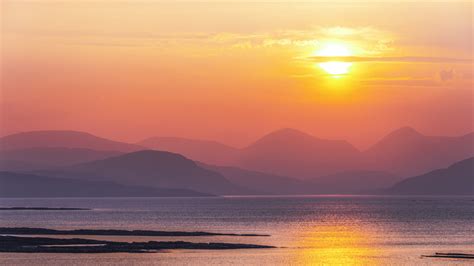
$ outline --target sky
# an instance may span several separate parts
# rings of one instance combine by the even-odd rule
[[[427,135],[462,135],[473,131],[473,2],[416,3],[382,2],[309,2],[151,1],[35,1],[1,1],[1,52],[0,135],[32,130],[61,129],[84,131],[117,140],[132,142],[152,136],[171,136],[215,140],[241,148],[268,132],[281,128],[295,128],[321,138],[347,140],[362,149],[373,143],[389,132],[403,126],[410,126]]]

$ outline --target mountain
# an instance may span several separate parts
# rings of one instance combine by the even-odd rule
[[[342,171],[358,169],[360,152],[346,141],[320,139],[294,129],[282,129],[271,133],[263,137],[241,151],[238,165],[243,168],[280,175],[302,178],[312,178]]]
[[[316,193],[321,194],[362,194],[379,189],[385,188],[390,186],[401,180],[402,178],[389,173],[377,171],[349,171],[323,176],[309,180],[314,184],[313,186],[317,188]]]
[[[17,160],[10,160],[0,157],[0,171],[10,171],[14,172],[19,171],[30,171],[35,170],[46,169],[50,167],[52,167],[53,166],[48,164],[42,163],[37,163],[25,161]]]
[[[52,176],[59,177],[74,178],[84,180],[106,180],[128,185],[137,185],[155,187],[178,188],[184,188],[212,194],[229,194],[242,193],[243,190],[231,183],[221,175],[215,172],[200,167],[193,161],[188,159],[181,155],[168,152],[149,150],[134,152],[108,158],[47,171],[38,172]]]
[[[114,141],[98,137],[88,133],[73,131],[56,131],[52,130],[50,131],[35,131],[19,133],[0,138],[0,150],[14,150],[44,147],[60,147],[77,148],[97,150],[108,151],[118,151],[127,152],[140,150],[144,149],[138,145]]]
[[[408,178],[396,184],[387,190],[388,193],[393,194],[431,195],[474,195],[474,157],[456,163],[448,167],[448,168],[436,170],[419,176]]]
[[[136,144],[149,148],[181,154],[188,158],[199,161],[211,164],[224,165],[228,165],[234,163],[240,150],[214,141],[198,140],[170,137],[153,137],[144,140]]]
[[[226,167],[203,164],[198,164],[203,167],[221,174],[230,181],[235,184],[249,189],[254,191],[258,194],[289,195],[329,194],[361,194],[388,187],[403,179],[388,173],[376,171],[359,171],[345,172],[323,176],[309,180],[299,180],[294,178],[247,170],[235,167]]]
[[[70,131],[40,131],[21,133],[0,138],[0,171],[31,171],[38,174],[54,177],[75,178],[81,180],[95,180],[110,181],[126,185],[137,185],[157,187],[184,188],[214,194],[338,194],[361,193],[389,186],[400,180],[397,176],[415,176],[432,170],[446,167],[455,162],[474,156],[474,133],[456,137],[426,136],[409,127],[404,127],[389,134],[367,150],[362,153],[345,141],[321,139],[294,129],[282,129],[264,136],[244,149],[236,149],[216,142],[210,141],[155,137],[143,141],[138,144],[156,149],[169,150],[174,152],[144,150],[141,145],[111,141],[86,133]],[[198,164],[183,156],[172,152],[181,153],[194,160],[205,162],[207,164]]]
[[[17,167],[17,170],[28,170],[54,167],[57,166],[62,166],[75,164],[83,162],[96,160],[114,156],[121,154],[121,152],[115,151],[98,151],[89,149],[75,148],[51,147],[52,148],[38,147],[37,148],[33,148],[14,150],[6,150],[4,151],[0,150],[0,160],[3,164],[0,163],[0,169],[7,169],[19,164],[14,162],[22,162],[26,165],[22,169]],[[9,164],[13,164],[10,167]]]
[[[22,174],[10,172],[0,172],[0,197],[93,197],[184,197],[209,196],[209,194],[201,193],[190,190],[182,189],[175,189],[155,188],[135,186],[126,186],[117,184],[112,182],[102,181],[95,182],[91,181],[47,177],[29,174]]]
[[[315,186],[307,182],[288,177],[281,176],[260,172],[247,170],[235,167],[221,166],[203,164],[199,164],[205,168],[220,173],[231,182],[242,187],[248,188],[249,190],[254,191],[254,194],[290,195],[301,194],[314,194],[316,191]]]
[[[446,167],[455,162],[474,156],[474,132],[463,136],[455,137],[426,136],[409,127],[404,127],[389,134],[381,140],[364,152],[364,157],[366,162],[366,166],[372,169],[391,172],[398,175],[405,176],[416,175],[424,173],[431,170]]]

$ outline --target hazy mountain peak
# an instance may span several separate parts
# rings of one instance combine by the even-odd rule
[[[137,145],[111,140],[93,135],[85,132],[64,130],[43,130],[41,131],[32,131],[13,134],[0,138],[0,149],[7,150],[25,149],[29,148],[44,147],[58,147],[79,148],[83,148],[96,150],[129,151],[138,150],[142,148]]]
[[[381,169],[385,171],[396,173],[400,175],[418,175],[433,169],[440,168],[473,155],[473,134],[469,134],[459,137],[435,136],[426,136],[409,127],[404,127],[390,133],[368,149],[365,153],[367,161],[374,169]]]
[[[370,151],[388,149],[400,149],[407,148],[407,145],[412,146],[408,143],[419,142],[425,142],[429,140],[429,138],[423,135],[411,127],[406,126],[393,131],[388,134],[375,144],[367,151]]]
[[[308,178],[332,173],[337,170],[341,170],[353,169],[356,165],[356,158],[359,154],[359,151],[346,141],[321,139],[295,129],[285,128],[270,133],[264,136],[243,150],[239,159],[239,166],[245,168],[269,173],[302,178]]]
[[[423,135],[413,128],[408,126],[405,126],[393,131],[386,136],[395,137],[404,137],[419,136],[423,136]]]
[[[195,161],[190,160],[183,156],[179,154],[170,152],[153,150],[143,150],[139,151],[123,154],[91,162],[89,163],[97,165],[100,164],[105,164],[116,168],[125,170],[136,169],[151,171],[158,167],[164,168],[163,167],[171,169],[171,168],[176,169],[188,167],[196,167]],[[89,164],[88,162],[83,165]]]
[[[137,143],[148,148],[177,153],[182,154],[188,158],[214,164],[223,165],[232,164],[238,153],[237,149],[227,145],[215,141],[191,139],[175,137],[152,137]]]
[[[315,145],[319,146],[320,145],[327,146],[325,145],[337,146],[338,148],[350,150],[352,152],[358,152],[356,148],[354,147],[348,142],[344,140],[333,140],[318,138],[313,136],[309,134],[296,129],[288,128],[283,128],[272,132],[264,136],[258,140],[248,147],[264,145],[284,145],[288,148],[288,145],[293,145],[302,146],[311,145],[311,146]]]
[[[459,168],[463,168],[471,169],[470,172],[473,178],[474,178],[474,157],[471,157],[464,160],[453,163],[453,164],[446,168],[448,170]]]
[[[320,140],[308,134],[298,130],[290,128],[283,128],[278,130],[271,132],[265,135],[256,141],[250,146],[260,145],[274,143],[289,143],[297,141],[307,141]]]
[[[293,136],[300,137],[298,136],[312,137],[312,136],[302,131],[296,129],[290,128],[283,128],[279,129],[269,133],[262,138],[269,137],[282,136],[289,137]]]
[[[133,152],[105,159],[105,160],[112,159],[117,159],[132,160],[130,161],[136,160],[140,161],[145,159],[152,160],[179,160],[188,161],[192,162],[182,155],[180,154],[165,151],[149,150],[141,150],[139,151]]]
[[[181,137],[163,136],[155,136],[143,140],[137,143],[137,144],[142,145],[147,145],[157,143],[176,143],[192,145],[193,144],[203,144],[203,145],[207,144],[225,146],[231,148],[231,147],[227,145],[214,140],[198,139],[185,138]]]
[[[241,190],[218,173],[202,168],[193,161],[179,154],[169,152],[153,150],[142,150],[117,156],[62,168],[48,172],[51,176],[52,174],[74,178],[100,180],[110,180],[119,183],[129,185],[137,185],[172,188],[185,188],[203,192],[215,194],[234,193]]]
[[[3,137],[6,138],[10,137],[27,136],[44,136],[59,135],[80,136],[94,136],[91,134],[86,132],[71,130],[37,130],[33,131],[26,131],[8,135]]]
[[[209,196],[209,195],[186,189],[155,188],[147,186],[123,185],[110,181],[96,181],[76,179],[51,177],[47,176],[31,174],[0,171],[0,196],[3,197],[142,197],[195,196]]]
[[[455,163],[446,168],[439,169],[417,176],[412,177],[405,179],[391,187],[387,191],[394,194],[413,194],[422,195],[427,194],[450,195],[473,195],[474,191],[474,157],[471,157]]]

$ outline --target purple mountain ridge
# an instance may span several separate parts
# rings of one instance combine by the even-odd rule
[[[35,131],[19,133],[10,135],[0,138],[0,150],[15,150],[32,148],[47,147],[49,148],[56,147],[78,148],[107,151],[118,151],[127,152],[140,150],[144,149],[141,146],[122,142],[114,141],[96,136],[88,133],[75,131],[63,131],[50,130],[46,131]]]
[[[470,133],[465,135],[456,137],[434,136],[426,136],[409,127],[405,127],[394,131],[383,138],[363,153],[368,169],[387,171],[398,175],[405,176],[421,174],[434,169],[443,168],[448,166],[455,162],[474,156],[474,133]]]
[[[446,168],[432,171],[425,174],[408,178],[394,185],[387,190],[386,193],[395,194],[427,195],[474,195],[474,157],[457,162]]]

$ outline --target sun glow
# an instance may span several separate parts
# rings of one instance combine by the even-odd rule
[[[316,55],[320,57],[338,57],[351,56],[352,54],[350,50],[344,44],[329,43],[321,48],[320,50],[316,52]],[[330,61],[317,64],[326,72],[331,75],[341,75],[349,73],[349,69],[353,63],[348,62],[344,62],[332,60]]]
[[[347,225],[328,225],[315,228],[308,228],[302,234],[297,243],[301,248],[295,252],[295,260],[301,265],[367,265],[371,264],[370,258],[379,252],[379,248],[374,245],[374,239],[376,236],[369,228],[365,227],[364,228]]]

